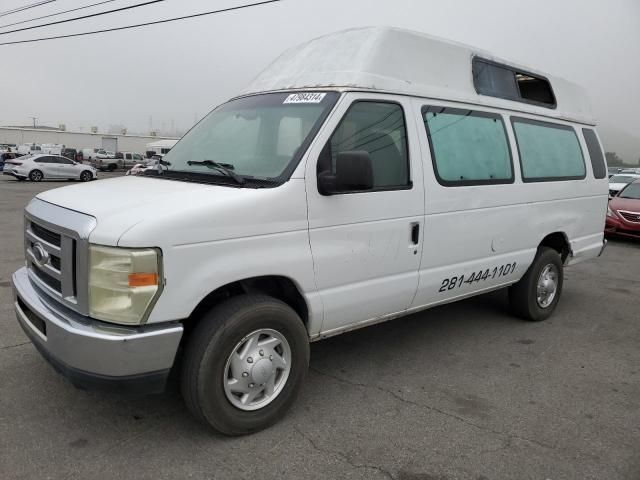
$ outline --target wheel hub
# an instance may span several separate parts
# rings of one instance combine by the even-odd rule
[[[256,410],[265,406],[275,399],[283,389],[291,369],[291,350],[285,337],[277,331],[269,329],[262,329],[251,333],[242,339],[232,351],[225,366],[224,389],[228,400],[237,408],[244,410]]]
[[[262,386],[266,383],[268,379],[275,375],[275,370],[271,361],[267,359],[262,359],[255,364],[251,369],[249,377],[253,382],[255,384]]]
[[[558,274],[557,267],[553,264],[547,264],[542,270],[538,279],[536,292],[537,294],[537,303],[542,308],[547,308],[553,301],[556,295],[558,284]]]

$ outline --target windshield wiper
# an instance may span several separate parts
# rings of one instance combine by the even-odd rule
[[[230,164],[223,163],[219,163],[212,160],[204,160],[202,161],[189,161],[186,163],[190,166],[195,165],[201,165],[205,166],[209,168],[215,169],[220,172],[233,179],[237,184],[243,185],[247,182],[244,178],[234,172],[233,171],[234,166]]]

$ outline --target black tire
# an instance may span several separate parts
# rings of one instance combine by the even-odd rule
[[[113,163],[112,163],[108,165],[107,170],[110,172],[112,172],[116,170],[117,169],[117,165]]]
[[[309,358],[309,342],[307,332],[300,318],[293,309],[283,302],[265,295],[242,295],[230,299],[215,307],[205,315],[191,333],[186,345],[181,372],[181,390],[186,405],[197,419],[226,435],[235,436],[259,431],[275,423],[284,416],[295,400],[308,370]],[[263,407],[252,411],[244,411],[234,406],[227,397],[224,390],[225,367],[233,349],[244,338],[254,331],[265,328],[274,330],[285,337],[291,350],[291,368],[283,388],[273,400]]]
[[[91,172],[89,171],[83,171],[80,175],[80,180],[83,182],[87,182],[92,180],[93,178],[93,176]]]
[[[540,321],[545,320],[551,316],[557,305],[561,295],[563,284],[563,267],[561,258],[557,251],[548,247],[539,247],[533,262],[525,274],[520,281],[509,288],[509,301],[512,312],[516,315],[526,320],[533,321]],[[537,291],[538,281],[541,275],[548,265],[557,273],[555,294],[551,302],[547,305],[543,306],[539,303]]]
[[[36,182],[40,182],[43,178],[43,174],[40,170],[34,169],[29,173],[29,177],[30,181]]]

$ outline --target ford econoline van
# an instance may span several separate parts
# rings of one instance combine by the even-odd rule
[[[16,317],[35,346],[54,367],[78,387],[138,392],[162,392],[170,372],[177,370],[185,403],[199,420],[230,436],[260,430],[280,419],[295,400],[309,366],[309,342],[493,290],[507,288],[514,315],[535,322],[550,317],[561,298],[564,268],[601,254],[608,195],[607,168],[584,91],[575,84],[508,62],[476,49],[393,28],[366,28],[342,32],[313,40],[282,55],[242,94],[213,110],[178,142],[165,157],[167,169],[42,192],[25,207],[25,266],[13,275]]]

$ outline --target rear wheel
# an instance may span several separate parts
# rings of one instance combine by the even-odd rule
[[[37,170],[32,170],[29,174],[29,179],[34,182],[39,182],[43,179],[43,175],[41,171],[36,169]]]
[[[83,171],[80,176],[80,180],[84,182],[88,182],[88,181],[92,180],[93,176],[90,171]]]
[[[116,170],[117,169],[117,165],[113,163],[111,164],[109,164],[107,170],[110,172],[112,172]]]
[[[541,321],[547,319],[554,311],[558,303],[562,291],[563,281],[563,266],[559,253],[553,249],[548,247],[539,247],[535,259],[525,274],[519,282],[509,288],[509,300],[512,311],[521,318],[532,321]]]
[[[229,300],[211,310],[200,322],[190,336],[186,348],[181,377],[181,390],[186,404],[195,417],[224,434],[231,435],[241,435],[264,429],[281,419],[295,400],[307,371],[309,359],[309,344],[306,329],[296,312],[283,302],[264,295],[243,295]]]

